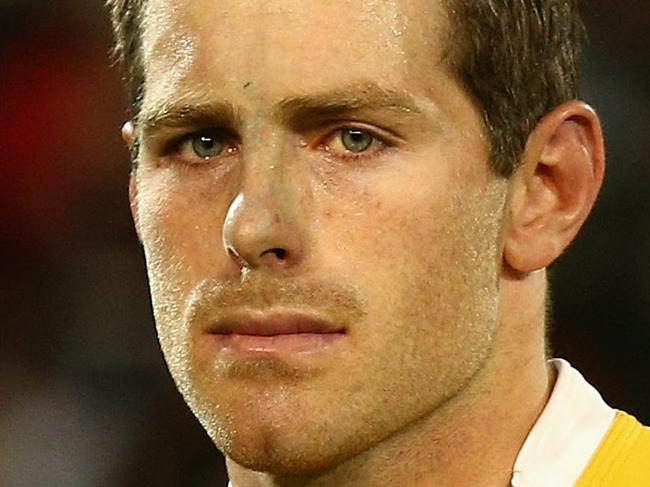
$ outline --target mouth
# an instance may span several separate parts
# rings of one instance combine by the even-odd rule
[[[209,336],[220,349],[235,356],[249,357],[272,356],[277,357],[295,355],[311,355],[323,352],[329,349],[338,342],[345,338],[348,332],[345,328],[315,316],[295,312],[269,313],[260,312],[256,313],[244,313],[227,316],[217,321],[208,331]]]

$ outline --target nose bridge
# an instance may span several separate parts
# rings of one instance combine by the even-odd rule
[[[251,268],[266,267],[289,267],[298,263],[302,258],[304,252],[301,199],[297,190],[300,185],[297,180],[299,176],[293,164],[287,157],[286,145],[280,139],[267,132],[267,136],[260,130],[258,140],[251,142],[242,157],[242,166],[236,195],[229,207],[223,223],[223,239],[224,249],[239,265]]]
[[[300,186],[297,180],[299,176],[295,163],[291,159],[292,155],[285,140],[285,136],[268,127],[262,127],[255,131],[257,140],[250,141],[243,157],[242,175],[239,192],[249,203],[253,214],[249,216],[264,222],[269,216],[274,223],[290,223],[296,219],[299,208],[296,189]]]
[[[289,180],[290,163],[286,159],[284,145],[281,139],[269,133],[267,137],[262,132],[261,140],[251,146],[243,158],[242,177],[240,188],[240,193],[251,196],[251,200],[259,198],[262,202],[273,203],[268,207],[277,206],[281,209],[290,210],[292,193],[290,189]]]

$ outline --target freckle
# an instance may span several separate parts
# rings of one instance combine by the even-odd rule
[[[280,218],[278,214],[276,214],[278,213],[274,214],[274,219],[273,219],[275,224],[279,224],[280,222]]]
[[[382,206],[382,205],[381,201],[379,201],[375,203],[375,207],[376,209],[380,209]]]

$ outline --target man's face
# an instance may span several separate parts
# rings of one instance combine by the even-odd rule
[[[182,394],[219,448],[236,462],[253,469],[277,472],[319,469],[369,449],[431,412],[460,391],[485,364],[498,323],[498,280],[501,256],[499,239],[507,183],[489,174],[488,149],[479,112],[443,64],[444,13],[435,1],[281,0],[277,1],[149,0],[144,40],[146,93],[137,133],[141,138],[141,155],[135,181],[135,213],[146,255],[157,328],[165,357]],[[264,334],[260,328],[323,331],[325,325],[337,332],[245,341],[232,334]]]

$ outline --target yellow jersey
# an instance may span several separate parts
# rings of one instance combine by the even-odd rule
[[[574,487],[650,487],[650,428],[642,426],[634,417],[619,411],[606,435],[598,447],[588,465],[576,483]]]

